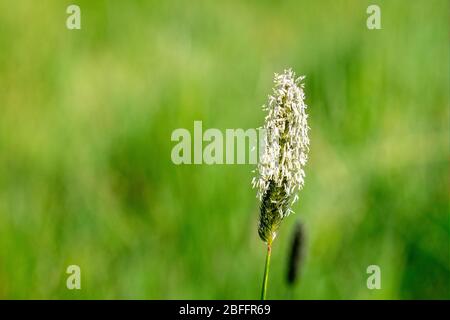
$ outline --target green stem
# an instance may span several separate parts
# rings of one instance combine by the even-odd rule
[[[266,300],[266,296],[268,280],[269,269],[270,265],[271,249],[271,241],[267,246],[267,252],[265,264],[265,268],[263,280],[261,295],[261,300]]]

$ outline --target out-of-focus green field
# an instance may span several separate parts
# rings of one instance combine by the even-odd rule
[[[81,31],[65,29],[67,1],[17,1],[0,1],[0,298],[250,299],[259,298],[266,249],[257,234],[258,201],[250,184],[254,165],[174,165],[171,161],[171,132],[178,127],[193,130],[193,120],[203,120],[203,128],[255,128],[263,124],[264,114],[260,108],[271,91],[273,74],[289,67],[306,76],[306,91],[310,114],[311,148],[305,187],[294,209],[296,213],[285,220],[273,248],[268,297],[272,299],[365,299],[450,298],[449,198],[449,1],[73,1],[81,7]],[[299,283],[290,295],[285,283],[288,248],[296,220],[304,222],[307,235],[307,251]],[[366,6],[375,3],[381,7],[382,30],[366,29]],[[81,291],[66,289],[66,267],[72,264],[81,266]],[[366,268],[373,264],[380,265],[382,290],[368,290]]]

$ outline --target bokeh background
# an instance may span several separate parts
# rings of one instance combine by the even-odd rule
[[[285,220],[273,248],[268,297],[274,299],[381,299],[450,298],[449,212],[449,1],[260,1],[43,1],[0,1],[0,298],[101,299],[259,299],[266,248],[257,235],[258,199],[250,184],[254,165],[174,165],[171,161],[171,132],[178,127],[193,130],[193,120],[203,120],[203,128],[257,128],[264,122],[261,108],[271,90],[273,74],[291,66],[297,73],[306,75],[306,91],[310,114],[311,148],[305,187],[294,209],[296,213]],[[299,219],[305,226],[307,243],[299,282],[290,291],[286,285],[286,264],[293,227]],[[81,30],[66,29],[66,7],[73,2],[81,7]],[[366,7],[374,3],[380,5],[382,30],[366,29]],[[66,267],[72,264],[81,266],[81,290],[66,290]],[[366,289],[366,267],[373,264],[380,265],[382,290]]]

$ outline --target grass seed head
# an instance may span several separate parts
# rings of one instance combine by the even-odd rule
[[[264,129],[266,133],[264,143],[264,148],[257,167],[257,176],[252,180],[253,187],[257,189],[258,196],[261,201],[260,215],[258,233],[262,240],[269,243],[274,239],[280,223],[291,211],[290,206],[298,200],[297,192],[303,188],[305,175],[304,168],[308,159],[309,143],[307,118],[303,80],[304,76],[296,78],[295,73],[289,69],[280,74],[275,74],[273,92],[268,98],[268,103],[262,107],[267,113],[265,120]]]

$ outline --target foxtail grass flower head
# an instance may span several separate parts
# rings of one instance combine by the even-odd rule
[[[257,167],[257,175],[252,181],[253,187],[257,189],[257,194],[261,202],[258,232],[261,239],[270,244],[275,237],[281,221],[291,213],[291,205],[298,200],[297,192],[303,188],[305,175],[304,167],[307,163],[309,148],[308,126],[304,91],[303,76],[297,78],[292,70],[288,69],[281,74],[275,74],[273,92],[268,98],[268,103],[262,107],[267,113],[263,127],[265,131],[264,148]]]

